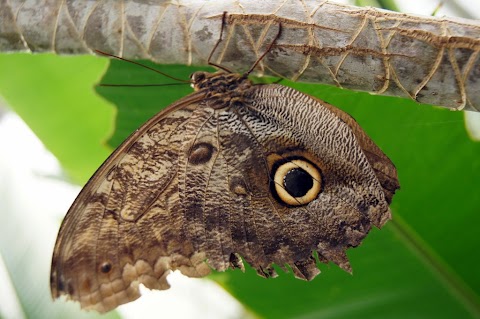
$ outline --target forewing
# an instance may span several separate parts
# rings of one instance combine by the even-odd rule
[[[95,174],[79,195],[67,214],[60,229],[52,259],[51,282],[52,296],[57,297],[64,295],[80,302],[83,308],[91,308],[104,312],[139,297],[138,284],[143,282],[148,288],[165,289],[169,287],[165,277],[170,269],[179,269],[191,276],[203,276],[210,270],[203,262],[203,257],[194,253],[192,245],[183,236],[183,220],[178,193],[178,167],[184,156],[184,132],[199,101],[203,97],[194,94],[170,107],[150,120],[125,141],[107,160]]]

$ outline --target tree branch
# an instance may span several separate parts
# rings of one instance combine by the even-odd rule
[[[316,0],[293,0],[271,1],[235,0],[210,1],[202,0],[154,1],[108,0],[0,0],[0,52],[55,52],[59,54],[90,54],[96,49],[131,59],[147,59],[160,63],[174,63],[204,65],[219,37],[223,11],[228,13],[224,39],[212,57],[214,62],[237,72],[246,71],[271,42],[281,23],[283,29],[282,36],[258,66],[259,72],[301,81],[325,83],[351,89],[411,98],[423,103],[439,105],[453,109],[480,110],[480,25],[478,21],[454,18],[439,18],[408,15],[371,8],[361,8]]]

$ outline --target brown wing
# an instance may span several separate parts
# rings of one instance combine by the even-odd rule
[[[391,177],[397,184],[395,167],[359,127],[348,123],[328,106],[313,98],[292,89],[278,85],[252,87],[246,91],[243,105],[208,111],[191,122],[185,131],[189,144],[188,160],[179,164],[179,194],[185,216],[185,238],[193,244],[195,251],[205,253],[206,260],[212,268],[222,271],[230,267],[243,267],[241,257],[265,277],[276,276],[271,264],[291,267],[296,277],[310,280],[319,273],[313,253],[317,251],[322,262],[333,261],[347,271],[351,271],[345,252],[347,248],[357,246],[369,231],[372,225],[380,227],[390,218],[389,200],[377,174],[378,163],[371,162],[369,152],[380,152],[377,159],[390,170]],[[298,205],[287,203],[274,190],[278,183],[274,177],[274,171],[283,164],[291,162],[294,168],[299,160],[320,170],[321,193],[304,202],[304,198],[298,199]]]
[[[396,169],[392,162],[370,138],[363,130],[355,120],[353,117],[341,110],[321,100],[316,100],[330,110],[349,126],[356,138],[365,155],[370,163],[376,174],[378,179],[384,190],[385,196],[388,203],[391,203],[394,193],[400,187]]]
[[[204,256],[194,252],[192,244],[183,238],[183,217],[178,194],[178,176],[179,164],[185,157],[183,144],[185,128],[189,126],[194,112],[199,111],[198,103],[205,95],[194,93],[158,114],[129,137],[103,164],[83,189],[66,215],[58,235],[52,260],[51,279],[51,290],[54,298],[65,294],[69,298],[80,302],[82,307],[104,312],[139,297],[138,284],[142,283],[149,288],[164,289],[169,287],[165,278],[169,269],[181,269],[186,275],[198,277],[206,275],[210,270],[203,262]]]
[[[261,274],[273,262],[279,265],[289,264],[298,278],[313,279],[318,273],[312,253],[316,250],[321,261],[333,261],[347,271],[351,271],[345,252],[347,248],[358,246],[373,225],[381,228],[391,217],[389,203],[399,184],[394,166],[351,117],[329,105],[293,89],[279,85],[253,86],[247,96],[245,107],[240,111],[242,120],[250,132],[251,140],[245,143],[255,148],[248,157],[250,161],[244,168],[255,167],[251,170],[244,169],[242,173],[248,188],[263,187],[261,194],[268,193],[265,178],[269,176],[272,186],[272,172],[279,163],[296,162],[292,159],[303,159],[320,170],[322,190],[316,198],[304,205],[291,206],[272,194],[271,185],[269,197],[259,199],[257,204],[251,209],[253,230],[264,254],[251,255],[247,260]],[[224,149],[232,151],[231,158],[233,162],[240,151],[238,144],[243,139],[236,136],[237,146],[230,145]],[[237,250],[242,256],[249,255]]]
[[[345,252],[348,247],[357,246],[373,225],[382,226],[390,217],[386,194],[363,146],[373,144],[359,127],[354,126],[319,101],[292,89],[277,85],[251,87],[244,92],[244,104],[212,109],[202,94],[192,95],[174,105],[150,121],[124,143],[97,172],[81,193],[68,213],[59,233],[52,263],[52,292],[55,297],[65,294],[87,307],[103,312],[139,297],[138,284],[143,282],[148,288],[168,289],[165,277],[169,269],[179,269],[188,276],[205,276],[211,268],[222,271],[228,268],[243,268],[241,257],[265,277],[276,276],[271,264],[290,265],[296,277],[310,280],[319,273],[313,253],[317,251],[322,262],[333,261],[347,271],[351,270]],[[292,191],[283,178],[277,179],[277,171],[304,171],[297,180],[309,182],[318,186],[313,196],[298,196],[287,202],[277,190]],[[391,170],[390,177],[396,181],[396,173],[392,163],[374,145],[365,149],[379,151],[378,160]],[[301,185],[293,185],[293,192],[302,192],[308,189]],[[304,177],[312,169],[314,175]]]

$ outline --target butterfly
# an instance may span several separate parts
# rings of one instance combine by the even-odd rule
[[[211,270],[222,271],[231,268],[244,269],[244,262],[250,264],[262,277],[276,277],[273,263],[285,269],[287,265],[298,279],[311,280],[318,274],[317,259],[325,263],[332,261],[346,271],[352,271],[345,250],[360,244],[373,225],[381,228],[391,217],[389,206],[395,191],[399,186],[395,166],[348,114],[320,100],[280,84],[255,85],[248,78],[248,73],[240,74],[224,70],[213,73],[197,72],[190,77],[194,92],[169,106],[144,124],[122,143],[95,173],[82,190],[69,210],[60,228],[52,259],[51,290],[54,298],[64,295],[79,302],[83,308],[105,312],[139,297],[139,283],[151,289],[169,289],[166,277],[170,271],[177,270],[190,277],[205,277]]]

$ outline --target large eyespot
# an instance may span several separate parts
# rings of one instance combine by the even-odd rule
[[[284,204],[292,206],[299,206],[308,204],[316,198],[322,189],[322,180],[321,173],[318,167],[312,163],[302,158],[294,158],[281,161],[278,165],[275,165],[272,172],[273,178],[274,189],[277,199]]]

